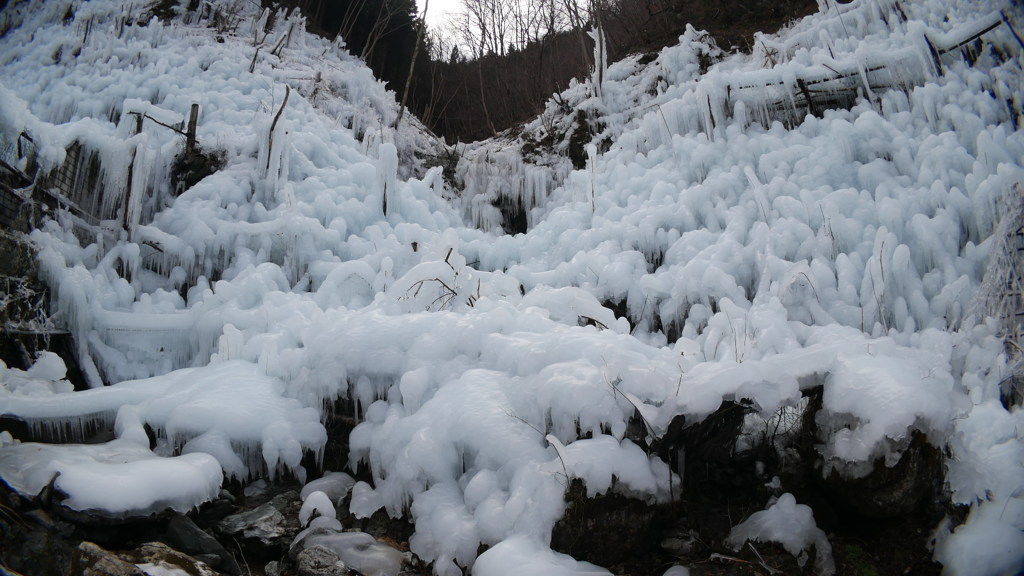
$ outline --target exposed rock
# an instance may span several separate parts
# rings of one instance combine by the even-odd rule
[[[40,509],[33,509],[27,511],[22,515],[24,519],[29,521],[48,531],[54,532],[62,536],[69,536],[73,531],[73,527],[65,522],[55,519],[45,511]]]
[[[269,489],[269,485],[267,481],[263,479],[258,479],[245,486],[243,490],[243,494],[246,498],[259,497],[265,494]]]
[[[6,570],[31,576],[63,576],[70,573],[69,567],[72,557],[75,553],[74,546],[65,539],[71,530],[70,526],[52,518],[49,514],[37,509],[26,509],[26,502],[11,491],[4,482],[0,482],[0,508],[3,512],[0,516],[0,558]]]
[[[151,573],[154,569],[161,573],[186,574],[190,576],[218,576],[219,573],[203,562],[177,551],[162,543],[154,542],[145,544],[134,550],[120,554],[121,558],[133,564],[146,568]]]
[[[745,467],[736,457],[735,445],[745,417],[751,410],[748,402],[723,401],[717,410],[698,422],[690,424],[682,414],[671,421],[665,434],[651,445],[655,452],[683,477],[684,493],[696,493],[706,494],[710,497],[731,497],[735,494],[747,491],[755,480],[748,474],[738,473],[738,468]]]
[[[204,526],[211,526],[215,525],[225,518],[239,511],[239,507],[235,505],[233,496],[227,490],[221,490],[220,496],[215,500],[202,505],[192,516],[196,524]]]
[[[300,551],[296,560],[296,566],[299,576],[348,576],[352,574],[335,552],[320,546],[314,546]]]
[[[842,507],[868,518],[893,518],[912,513],[925,499],[934,500],[941,491],[942,473],[942,457],[938,449],[930,445],[923,434],[915,431],[911,443],[904,451],[898,463],[888,468],[880,457],[876,462],[872,472],[863,478],[847,479],[834,472],[825,480],[825,487],[831,497]]]
[[[177,549],[201,559],[213,568],[230,575],[236,575],[241,574],[241,570],[230,553],[212,536],[198,527],[193,521],[186,516],[180,514],[171,518],[168,524],[166,535],[167,542]]]
[[[168,508],[142,516],[132,516],[131,513],[121,514],[94,509],[86,510],[76,510],[62,504],[68,496],[52,483],[40,493],[38,498],[42,507],[61,520],[74,525],[79,529],[89,532],[96,531],[112,537],[118,533],[129,534],[152,530],[166,522],[171,515],[176,514],[172,509]]]
[[[269,502],[256,508],[227,517],[218,524],[218,530],[226,535],[247,538],[253,538],[268,546],[277,544],[284,537],[286,520],[283,514]]]
[[[61,536],[53,531],[31,526],[26,530],[11,524],[3,523],[3,560],[7,566],[24,574],[35,576],[63,576],[69,573],[68,567],[75,552]]]
[[[869,474],[860,478],[845,478],[834,470],[825,479],[808,468],[799,472],[799,476],[818,479],[816,483],[824,498],[844,518],[842,525],[851,526],[851,520],[882,519],[894,519],[907,516],[918,510],[926,502],[936,503],[949,500],[943,494],[943,464],[941,451],[930,444],[922,432],[914,431],[908,444],[896,465],[887,467],[883,458],[878,458]],[[818,450],[820,435],[816,417],[823,405],[823,387],[817,387],[805,393],[809,403],[802,417],[802,432],[798,448],[806,465],[821,459]],[[818,517],[823,507],[816,504],[815,512]],[[936,514],[940,519],[943,512]]]
[[[1009,411],[1018,406],[1024,406],[1024,374],[1015,374],[1001,382],[1001,394],[1000,398],[1003,406]],[[1024,368],[1019,368],[1020,370],[1024,370]]]
[[[223,169],[226,159],[225,152],[218,150],[207,151],[197,145],[193,150],[186,150],[177,156],[172,166],[170,177],[173,189],[176,195],[189,189],[205,177]]]
[[[106,550],[91,542],[86,541],[79,545],[72,560],[70,573],[82,576],[146,576],[144,572],[133,563],[127,562],[111,552]]]
[[[690,530],[685,533],[681,532],[668,536],[662,540],[660,546],[665,552],[677,557],[683,557],[693,552],[699,545],[699,536],[695,530]]]
[[[577,559],[608,567],[629,561],[637,557],[649,557],[659,551],[659,534],[671,520],[671,514],[668,506],[650,505],[643,501],[612,493],[588,498],[584,484],[578,480],[574,480],[567,493],[568,506],[564,515],[556,524],[553,530],[551,544],[552,549],[572,556]]]
[[[299,505],[299,497],[295,491],[287,491],[276,496],[268,502],[253,509],[229,516],[218,523],[217,530],[224,535],[234,538],[257,541],[262,546],[282,551],[286,550],[299,530],[297,516]]]

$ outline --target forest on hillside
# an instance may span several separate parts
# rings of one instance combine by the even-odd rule
[[[342,36],[349,51],[366,63],[429,128],[450,142],[485,139],[536,116],[549,96],[566,88],[573,78],[581,78],[593,64],[593,41],[588,32],[597,25],[604,31],[609,62],[634,53],[650,54],[677,41],[688,25],[707,32],[723,51],[749,51],[756,31],[777,29],[788,21],[818,9],[815,0],[769,0],[706,2],[695,0],[615,0],[609,1],[557,0],[463,0],[460,11],[443,30],[421,29],[421,17],[413,0],[263,0],[264,4],[300,9],[310,22],[310,30],[328,37]]]

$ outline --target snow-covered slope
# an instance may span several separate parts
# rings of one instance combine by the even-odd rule
[[[763,418],[801,403],[803,390],[825,387],[820,422],[824,469],[859,477],[880,457],[894,463],[916,429],[950,453],[946,477],[953,501],[973,507],[964,525],[940,528],[935,557],[957,574],[1008,574],[1024,561],[1024,411],[1000,404],[1000,383],[1011,374],[999,321],[976,313],[1000,217],[1022,202],[1024,55],[1007,22],[1020,12],[1011,6],[933,0],[904,6],[871,0],[829,4],[777,37],[761,37],[759,54],[724,58],[692,31],[645,66],[636,57],[608,67],[599,98],[591,83],[576,84],[527,130],[566,150],[576,109],[593,119],[597,134],[580,171],[550,156],[538,166],[523,162],[521,144],[494,141],[465,149],[457,174],[468,190],[447,190],[440,167],[423,172],[418,159],[438,148],[410,124],[394,130],[394,98],[342,47],[304,33],[302,17],[258,12],[250,2],[212,2],[163,24],[113,0],[65,3],[12,3],[0,19],[0,129],[11,163],[19,132],[31,135],[44,169],[58,166],[73,140],[100,154],[108,220],[93,228],[58,218],[32,234],[59,319],[71,328],[101,390],[66,392],[58,370],[4,371],[0,411],[46,426],[111,424],[120,437],[106,449],[84,448],[47,469],[22,444],[0,448],[0,473],[60,471],[72,506],[130,512],[89,497],[106,462],[132,460],[166,459],[163,474],[202,472],[190,494],[163,494],[160,482],[138,498],[138,514],[166,501],[185,508],[210,498],[209,455],[230,476],[303,474],[302,454],[323,448],[325,407],[340,396],[355,399],[359,424],[351,434],[351,465],[367,464],[371,480],[354,486],[350,511],[362,517],[382,508],[416,523],[410,549],[446,576],[474,565],[480,545],[493,545],[477,574],[498,574],[512,560],[555,573],[591,573],[595,568],[552,553],[546,545],[563,508],[567,477],[583,479],[590,494],[614,491],[662,502],[679,483],[667,466],[625,436],[637,410],[654,438],[679,414],[697,421],[728,400],[749,400]],[[187,119],[192,103],[200,103],[197,139],[204,150],[223,153],[224,168],[176,196],[167,179],[184,137],[165,127]],[[853,69],[866,87],[853,107],[805,117],[783,100],[805,80]],[[530,211],[526,235],[502,235],[492,200],[517,194]],[[947,46],[994,22],[972,67],[953,50],[935,66],[928,44]],[[242,422],[218,416],[221,405],[264,415]],[[150,451],[144,425],[154,428],[161,441]],[[135,135],[138,114],[149,116]]]

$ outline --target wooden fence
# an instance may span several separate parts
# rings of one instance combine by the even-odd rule
[[[0,159],[0,223],[5,229],[27,232],[40,225],[44,217],[63,211],[71,218],[76,233],[82,240],[95,239],[96,234],[109,234],[110,230],[103,230],[102,222],[119,220],[122,229],[131,232],[128,217],[128,208],[130,201],[136,152],[133,148],[125,181],[125,190],[119,203],[107,201],[114,192],[107,189],[100,156],[77,140],[67,148],[64,162],[56,169],[44,174],[37,171],[35,142],[29,133],[20,133],[11,147],[15,155],[12,161],[27,166],[24,171]],[[197,150],[196,127],[199,109],[198,104],[193,104],[187,124],[171,125],[143,113],[135,112],[127,113],[135,116],[135,134],[141,133],[146,120],[185,136],[185,155],[192,154]]]
[[[998,11],[962,28],[959,36],[952,38],[938,32],[925,32],[921,40],[927,51],[931,69],[921,69],[920,55],[914,47],[908,47],[900,54],[891,55],[885,60],[824,66],[829,72],[784,79],[781,69],[775,75],[777,79],[756,83],[727,85],[723,103],[716,107],[709,95],[706,112],[710,125],[705,127],[710,134],[723,115],[731,117],[736,103],[742,101],[751,113],[750,120],[759,122],[767,127],[772,121],[779,121],[790,127],[799,123],[809,114],[820,116],[825,109],[849,109],[864,96],[893,89],[908,90],[934,76],[941,76],[945,70],[944,60],[947,55],[957,53],[970,63],[976,59],[981,37],[1004,25],[1024,50],[1024,43],[1005,11]],[[903,14],[897,2],[891,6],[899,15]]]

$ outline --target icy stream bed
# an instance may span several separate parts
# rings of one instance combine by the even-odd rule
[[[1008,265],[1003,235],[1022,209],[1024,73],[1019,9],[1008,2],[834,2],[759,44],[779,56],[723,54],[692,28],[645,66],[635,57],[608,66],[599,91],[592,80],[574,83],[557,100],[598,120],[584,169],[571,170],[562,157],[574,119],[553,100],[527,131],[559,130],[550,157],[524,161],[520,143],[509,139],[469,145],[456,172],[465,189],[453,190],[427,158],[446,150],[409,118],[395,129],[395,97],[339,42],[308,35],[302,15],[272,14],[242,0],[212,2],[228,19],[220,23],[180,7],[169,22],[143,16],[118,0],[9,4],[0,15],[0,133],[6,160],[27,170],[28,159],[13,157],[18,134],[30,134],[42,169],[60,167],[73,141],[97,153],[108,218],[95,229],[58,216],[30,235],[51,291],[54,318],[73,332],[93,388],[73,393],[50,358],[34,372],[0,369],[0,414],[28,421],[39,430],[109,425],[117,439],[105,444],[51,446],[6,438],[0,450],[0,477],[29,495],[56,477],[69,507],[132,515],[163,506],[184,510],[213,498],[223,478],[313,477],[302,461],[324,449],[328,408],[341,398],[353,402],[349,468],[366,472],[352,488],[348,512],[365,518],[381,510],[414,523],[409,549],[440,575],[497,576],[516,563],[538,574],[602,574],[602,570],[549,549],[571,479],[583,480],[589,495],[616,493],[658,504],[680,496],[677,471],[641,445],[664,436],[675,417],[698,423],[726,402],[743,402],[761,420],[805,404],[804,395],[822,386],[818,423],[820,470],[854,478],[868,474],[877,460],[894,464],[917,432],[945,453],[945,489],[950,501],[970,508],[966,520],[937,525],[934,557],[953,574],[1007,574],[1024,565],[1024,410],[1000,400],[1018,358],[1003,340],[1011,326],[995,314]],[[880,63],[903,73],[889,90],[871,90],[872,76],[851,106],[770,121],[778,94],[794,93],[802,78],[828,70],[863,70]],[[795,551],[826,548],[807,506],[782,493],[733,534],[778,540]],[[224,167],[185,190],[172,190],[168,178],[184,138],[165,127],[187,117],[193,103],[200,104],[197,138],[203,149],[223,153]],[[993,22],[972,62],[951,51],[935,65],[926,38],[945,45]],[[512,195],[527,212],[527,233],[504,234],[495,200]],[[93,497],[113,477],[125,482],[123,497]],[[781,87],[731,98],[732,86]],[[134,112],[149,116],[138,135]],[[329,516],[323,498],[308,505]]]

